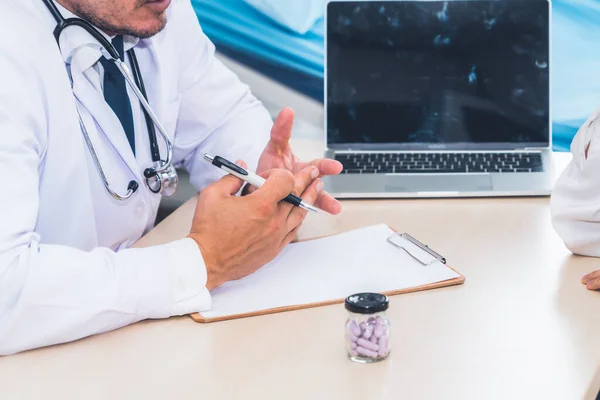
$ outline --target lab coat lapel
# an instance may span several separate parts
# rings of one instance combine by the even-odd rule
[[[123,128],[118,118],[105,100],[102,93],[98,91],[79,69],[76,62],[71,63],[72,70],[73,92],[76,98],[81,104],[90,114],[114,148],[135,175],[138,180],[142,179],[140,168],[130,146]]]

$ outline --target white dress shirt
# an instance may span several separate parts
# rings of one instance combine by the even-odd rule
[[[125,326],[143,319],[168,317],[206,310],[211,307],[211,297],[205,286],[207,275],[201,253],[194,240],[186,239],[145,249],[128,248],[153,226],[161,196],[150,193],[143,179],[143,170],[152,165],[147,128],[140,104],[130,90],[137,152],[134,156],[119,120],[104,100],[102,91],[103,71],[99,61],[101,54],[90,45],[96,41],[79,28],[69,28],[60,39],[60,52],[52,33],[56,23],[40,0],[0,2],[0,55],[0,167],[4,172],[0,192],[0,355],[73,340]],[[199,190],[220,178],[224,174],[201,159],[204,152],[213,152],[232,159],[245,159],[253,170],[267,141],[272,122],[268,113],[238,78],[215,58],[215,48],[201,30],[189,0],[174,0],[167,12],[168,22],[164,31],[149,39],[125,38],[126,49],[135,49],[151,105],[174,142],[174,163],[189,170],[191,181]],[[116,201],[105,190],[82,135],[77,114],[76,103],[112,188],[124,193],[129,181],[136,178],[141,187],[129,201]],[[166,152],[159,137],[162,158]],[[65,18],[72,15],[62,8]]]

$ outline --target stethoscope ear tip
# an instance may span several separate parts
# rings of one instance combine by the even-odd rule
[[[130,181],[128,185],[128,192],[129,190],[133,193],[135,193],[139,187],[139,186],[138,182],[134,181]]]
[[[146,168],[144,171],[144,177],[148,179],[153,177],[157,175],[157,173],[156,169],[152,168]]]

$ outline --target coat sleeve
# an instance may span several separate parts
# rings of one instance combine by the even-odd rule
[[[174,157],[177,163],[183,163],[190,174],[191,182],[199,190],[221,177],[223,173],[202,159],[205,152],[212,152],[232,160],[243,159],[248,163],[249,169],[255,170],[259,158],[269,139],[269,133],[272,126],[272,120],[266,108],[251,93],[248,87],[239,80],[237,76],[215,57],[215,47],[202,31],[189,0],[175,0],[174,7],[170,22],[179,28],[171,33],[181,37],[186,37],[186,41],[180,41],[178,50],[180,69],[179,91],[181,95],[181,104],[174,146]]]
[[[39,204],[43,202],[38,190],[48,136],[46,97],[38,70],[40,66],[14,46],[22,46],[32,52],[36,44],[33,40],[27,41],[0,40],[0,158],[0,170],[6,171],[0,183],[0,355],[7,355],[34,348],[71,341],[91,335],[115,329],[144,319],[161,318],[209,309],[211,305],[210,295],[206,289],[206,270],[202,267],[200,249],[191,239],[185,239],[164,245],[142,249],[129,249],[117,252],[104,248],[83,251],[67,246],[44,244],[44,240],[36,231]],[[11,29],[19,33],[18,20],[6,15],[6,23],[0,26],[0,35],[5,38],[11,37]]]
[[[600,257],[600,114],[600,109],[591,116],[579,130],[571,145],[573,159],[559,178],[551,196],[551,210],[553,226],[571,252],[580,255]]]

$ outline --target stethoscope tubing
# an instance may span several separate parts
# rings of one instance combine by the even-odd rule
[[[167,155],[165,162],[161,161],[155,162],[155,172],[160,173],[166,171],[172,163],[172,144],[165,130],[159,121],[156,115],[151,108],[145,97],[134,81],[130,71],[126,64],[118,58],[112,60],[124,76],[130,87],[134,92],[136,96],[156,127],[165,142]]]
[[[79,123],[83,133],[84,139],[90,152],[93,161],[100,175],[104,185],[106,189],[113,198],[120,201],[124,201],[130,198],[135,192],[138,189],[139,185],[135,180],[130,181],[128,185],[127,192],[125,195],[121,195],[112,189],[101,164],[98,158],[97,154],[89,136],[88,132],[83,121],[81,114],[77,105],[76,104],[77,114],[78,112]]]

